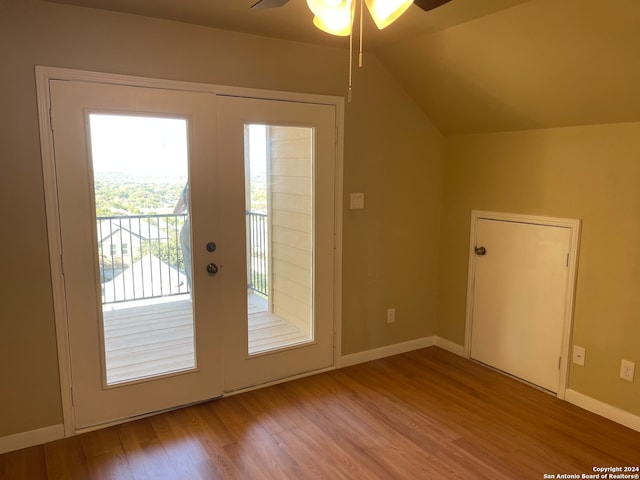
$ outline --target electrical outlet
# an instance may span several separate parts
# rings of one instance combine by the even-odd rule
[[[585,362],[585,357],[586,353],[585,348],[580,346],[574,345],[573,348],[573,363],[579,365],[584,366]]]
[[[395,322],[395,308],[391,308],[387,309],[387,324],[390,324]]]
[[[635,363],[624,359],[621,361],[620,378],[630,382],[633,382],[635,366]]]

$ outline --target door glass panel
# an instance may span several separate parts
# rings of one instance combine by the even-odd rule
[[[97,265],[99,273],[102,303],[102,331],[105,384],[112,385],[170,374],[195,368],[194,322],[191,298],[191,274],[188,172],[187,123],[186,119],[127,115],[89,114],[97,231]]]
[[[247,218],[248,313],[247,332],[249,354],[259,354],[306,344],[314,341],[313,302],[313,193],[313,151],[313,128],[282,126],[256,125],[245,125],[245,166]]]

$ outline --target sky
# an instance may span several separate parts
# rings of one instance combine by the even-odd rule
[[[92,154],[94,173],[110,172],[166,176],[187,177],[188,165],[187,119],[125,115],[90,114],[90,123]]]
[[[90,124],[92,155],[94,173],[122,173],[134,175],[150,175],[164,177],[176,177],[182,180],[188,176],[188,139],[187,132],[188,124],[187,119],[116,114],[90,114]],[[248,129],[249,135],[250,157],[252,174],[264,174],[266,167],[265,127],[261,125],[250,125]]]

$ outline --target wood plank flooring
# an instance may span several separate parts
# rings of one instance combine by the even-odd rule
[[[265,311],[249,315],[248,343],[249,353],[254,354],[269,351],[300,344],[311,340],[308,334],[303,332],[295,326],[277,316]]]
[[[103,312],[107,383],[110,384],[194,368],[195,363],[192,307],[188,296],[181,296],[172,301],[165,301],[161,303],[145,302],[128,302],[110,310],[108,304]]]
[[[111,384],[191,369],[195,366],[192,305],[189,295],[175,297],[162,301],[141,301],[107,305],[103,313],[105,329],[105,351],[107,370],[107,383]],[[263,352],[302,343],[310,340],[309,336],[284,320],[266,311],[267,307],[266,299],[251,293],[248,297],[248,347],[251,354]]]
[[[424,349],[233,396],[0,456],[0,479],[323,479],[543,479],[545,474],[592,474],[595,466],[640,466],[640,433],[627,429],[505,376],[434,347]]]

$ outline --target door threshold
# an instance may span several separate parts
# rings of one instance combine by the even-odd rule
[[[492,366],[470,357],[469,360],[481,366],[501,374],[533,388],[541,392],[548,394],[557,398],[557,393],[542,387],[531,382],[516,376],[505,371]]]
[[[223,398],[223,395],[218,395],[213,397],[193,402],[155,411],[133,416],[115,420],[91,426],[74,429],[73,435],[77,435],[106,428],[131,422],[161,414],[205,403]]]
[[[229,391],[225,391],[222,396],[224,398],[247,392],[248,392],[288,382],[331,371],[336,370],[335,364],[331,366],[327,367],[283,378],[264,383],[241,388],[236,390]]]

